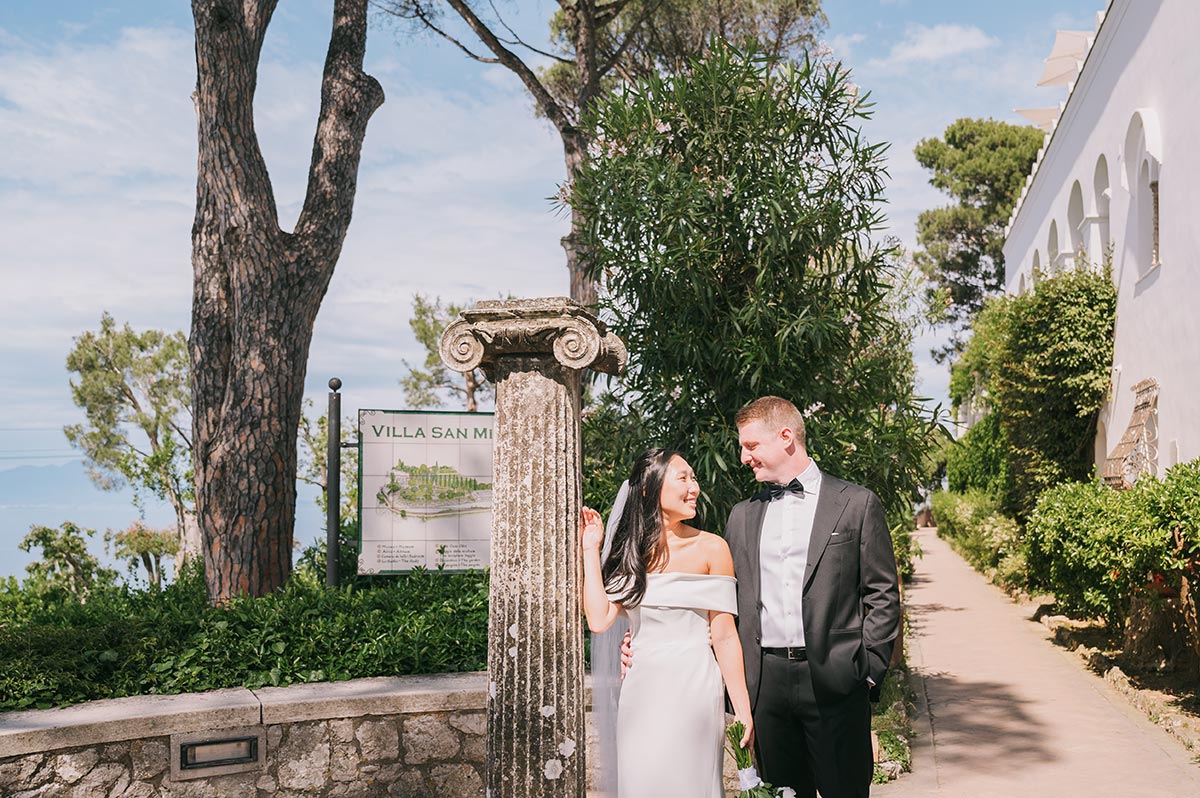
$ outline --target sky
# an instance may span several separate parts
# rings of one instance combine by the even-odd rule
[[[83,418],[71,399],[65,360],[76,335],[97,327],[104,310],[136,329],[188,330],[191,299],[190,231],[195,190],[195,117],[190,95],[195,83],[190,4],[179,0],[4,0],[0,13],[0,434],[0,575],[20,573],[28,557],[15,549],[31,522],[122,526],[137,516],[126,494],[100,494],[78,478],[81,468],[61,429]],[[370,121],[363,152],[353,223],[315,327],[305,391],[319,409],[325,405],[329,377],[343,379],[343,409],[404,407],[398,377],[425,357],[408,328],[412,297],[418,292],[457,302],[508,295],[555,296],[569,292],[560,240],[568,225],[549,200],[565,176],[560,140],[547,122],[537,118],[519,81],[503,67],[473,62],[445,42],[376,17],[369,32],[366,70],[381,82],[388,98]],[[964,116],[1024,122],[1012,109],[1056,105],[1065,91],[1034,86],[1057,29],[1092,30],[1105,0],[825,0],[826,42],[876,103],[875,116],[863,127],[867,140],[889,142],[888,231],[913,249],[917,215],[947,202],[912,156],[913,146]],[[266,37],[254,116],[285,230],[293,224],[303,201],[332,2],[282,0]],[[554,1],[519,0],[495,4],[524,39],[542,44]],[[914,346],[920,394],[945,402],[949,372],[928,355],[940,337],[922,330]],[[170,511],[150,503],[149,521],[166,524]]]

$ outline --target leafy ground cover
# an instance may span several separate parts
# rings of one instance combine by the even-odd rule
[[[60,706],[89,700],[130,695],[180,693],[235,686],[257,687],[386,675],[468,671],[486,668],[487,582],[486,574],[449,574],[419,571],[366,586],[357,583],[337,590],[326,589],[312,573],[300,572],[278,593],[258,599],[238,599],[223,607],[209,606],[201,575],[189,572],[160,592],[117,587],[91,593],[83,603],[64,594],[34,594],[19,589],[13,579],[0,586],[0,711]]]
[[[872,728],[879,741],[880,750],[879,759],[874,768],[873,783],[882,784],[898,776],[897,765],[900,772],[911,772],[912,767],[911,742],[912,737],[911,718],[915,711],[914,700],[909,682],[909,672],[906,664],[902,663],[889,674],[882,687],[880,701],[873,707]]]

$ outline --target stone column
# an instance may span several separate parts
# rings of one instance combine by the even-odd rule
[[[496,387],[488,665],[487,789],[489,798],[586,798],[583,637],[578,546],[581,499],[580,430],[580,374],[586,367],[614,374],[624,367],[626,353],[623,343],[583,306],[564,298],[480,302],[444,332],[440,352],[448,367],[464,372],[481,365]]]

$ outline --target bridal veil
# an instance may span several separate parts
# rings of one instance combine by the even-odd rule
[[[622,612],[606,632],[591,635],[592,708],[594,726],[596,731],[596,746],[591,754],[597,758],[595,770],[596,777],[595,790],[604,798],[616,798],[617,788],[616,726],[617,708],[621,685],[620,644],[629,626],[627,617]],[[601,558],[602,563],[607,559],[620,518],[625,506],[630,484],[625,480],[622,484],[608,518]]]

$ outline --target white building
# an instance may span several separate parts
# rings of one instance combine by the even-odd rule
[[[1131,482],[1139,473],[1160,473],[1175,463],[1200,458],[1200,227],[1194,214],[1200,212],[1200,0],[1109,0],[1094,32],[1060,32],[1041,85],[1067,85],[1067,99],[1059,108],[1025,112],[1049,132],[1010,221],[1004,247],[1008,293],[1028,291],[1040,276],[1075,267],[1077,253],[1098,264],[1111,246],[1113,275],[1118,291],[1112,387],[1101,417],[1095,446],[1096,460],[1107,480]]]

